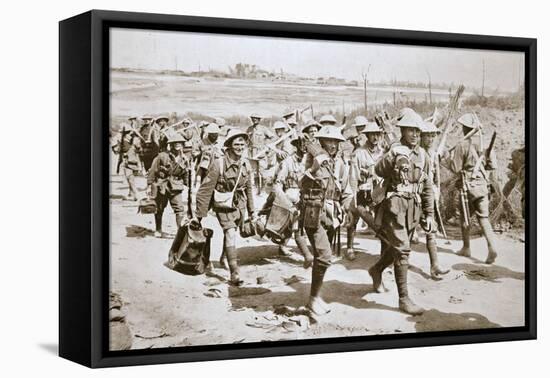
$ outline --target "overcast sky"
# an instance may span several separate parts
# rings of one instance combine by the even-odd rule
[[[254,64],[269,71],[283,71],[308,77],[331,76],[354,80],[361,80],[361,74],[370,64],[369,81],[398,80],[427,82],[427,71],[431,72],[432,82],[463,83],[472,90],[481,86],[483,60],[486,67],[486,88],[496,88],[506,91],[517,90],[519,77],[524,75],[524,53],[448,48],[418,47],[395,45],[262,37],[250,37],[197,33],[155,31],[111,28],[111,67],[121,67],[151,69],[175,69],[191,71],[214,69],[227,71],[227,67],[240,63]]]

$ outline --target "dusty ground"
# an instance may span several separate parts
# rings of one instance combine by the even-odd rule
[[[303,269],[300,255],[281,259],[277,257],[277,247],[265,240],[238,240],[241,271],[245,284],[242,288],[227,287],[228,272],[218,268],[209,276],[186,276],[170,270],[165,265],[172,240],[153,238],[153,215],[137,215],[137,203],[121,200],[128,190],[122,176],[112,175],[111,181],[111,290],[121,295],[133,339],[133,349],[310,338],[516,326],[524,325],[525,278],[523,233],[519,231],[498,236],[500,254],[495,264],[490,266],[482,264],[488,251],[484,240],[478,237],[472,240],[473,258],[462,258],[454,253],[460,248],[459,231],[449,227],[450,243],[438,239],[441,266],[452,269],[442,282],[429,279],[429,260],[424,243],[416,244],[410,260],[409,291],[414,300],[429,311],[415,318],[397,310],[397,294],[391,268],[383,276],[390,293],[373,294],[371,280],[366,270],[375,262],[380,252],[379,242],[366,231],[356,236],[357,261],[338,261],[327,271],[322,296],[331,306],[331,313],[320,319],[312,319],[300,312],[308,297],[311,271]],[[128,73],[114,73],[111,82],[111,121],[118,122],[131,115],[168,112],[186,113],[191,112],[226,117],[254,112],[270,115],[312,103],[317,113],[362,103],[362,89],[352,87],[313,87],[255,81],[204,79]],[[504,182],[511,151],[523,140],[524,112],[490,109],[468,109],[477,111],[486,128],[487,141],[493,130],[498,130],[499,138],[495,148],[499,162],[499,179]],[[221,252],[221,231],[214,217],[208,217],[204,223],[215,230],[211,260],[217,261]],[[393,89],[369,88],[369,103],[390,101]],[[164,220],[168,232],[175,234],[173,214],[167,209]],[[406,94],[421,101],[426,93],[412,89]],[[448,137],[451,145],[460,138],[458,128]],[[146,182],[142,177],[138,182],[143,190]],[[447,92],[436,94],[446,98]]]
[[[351,262],[343,260],[336,263],[327,271],[322,296],[331,306],[332,312],[316,321],[299,312],[279,314],[286,306],[298,308],[306,303],[312,270],[303,270],[300,255],[282,259],[277,257],[277,247],[267,241],[251,239],[238,240],[241,271],[245,284],[242,288],[229,287],[225,281],[229,273],[217,267],[212,275],[186,276],[168,269],[166,263],[171,240],[153,238],[153,216],[137,214],[137,204],[120,199],[128,191],[122,176],[112,175],[111,180],[111,289],[123,298],[126,317],[134,338],[133,348],[144,348],[328,337],[515,326],[524,325],[524,244],[515,236],[499,236],[499,256],[496,264],[489,266],[482,263],[487,252],[484,240],[478,237],[472,241],[473,259],[454,255],[460,247],[459,240],[451,240],[449,246],[439,239],[441,265],[452,269],[442,282],[429,280],[429,260],[423,243],[416,245],[410,259],[409,292],[418,304],[430,310],[421,316],[412,317],[398,311],[396,289],[391,268],[383,274],[390,292],[382,294],[373,293],[371,280],[366,270],[375,262],[379,253],[379,242],[366,232],[361,232],[356,239],[357,260]],[[216,262],[221,252],[221,232],[214,217],[208,217],[204,222],[215,230],[211,259]],[[173,213],[167,209],[164,220],[167,232],[175,233]],[[145,180],[140,178],[140,187],[144,188]]]

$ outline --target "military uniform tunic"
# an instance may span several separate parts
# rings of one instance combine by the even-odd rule
[[[393,143],[389,150],[375,166],[375,173],[385,180],[386,190],[386,197],[378,208],[377,219],[378,231],[383,240],[383,245],[388,242],[400,256],[408,256],[410,249],[410,240],[422,216],[427,217],[433,217],[434,209],[433,185],[431,177],[429,156],[421,146],[410,147],[402,142]]]
[[[315,156],[308,154],[305,167],[306,171],[300,183],[302,208],[302,217],[308,217],[308,197],[315,199],[317,195],[321,195],[322,207],[320,213],[318,223],[308,226],[308,222],[314,221],[311,219],[306,219],[303,223],[314,252],[314,257],[322,264],[327,266],[331,264],[332,252],[331,243],[343,219],[343,213],[341,203],[344,194],[348,185],[346,185],[348,176],[347,167],[342,158],[338,155],[334,158],[329,157],[327,153]]]
[[[449,166],[452,172],[458,176],[457,185],[458,190],[462,188],[462,173],[463,171],[469,188],[468,195],[468,200],[471,212],[474,211],[476,216],[486,218],[489,216],[489,192],[488,188],[489,182],[489,171],[495,169],[494,163],[496,159],[493,152],[486,163],[483,157],[481,163],[477,163],[480,156],[484,153],[480,148],[481,147],[470,139],[458,144],[449,158]]]
[[[217,159],[211,162],[208,172],[201,184],[196,196],[197,210],[197,216],[201,218],[206,217],[210,208],[212,207],[214,190],[221,192],[230,192],[236,187],[233,202],[233,209],[220,209],[213,207],[219,222],[223,230],[239,227],[245,219],[245,211],[248,211],[249,216],[255,211],[254,206],[252,190],[252,175],[250,164],[245,160],[234,161],[229,158],[227,153],[223,158]],[[241,171],[240,177],[237,184],[237,177],[239,177],[239,171]]]
[[[175,214],[184,214],[185,208],[182,193],[188,185],[189,175],[189,161],[182,156],[176,156],[169,152],[161,152],[153,161],[147,179],[147,183],[154,186],[155,199],[157,203],[157,214],[162,214],[169,201]]]

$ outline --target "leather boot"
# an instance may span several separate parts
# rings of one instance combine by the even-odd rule
[[[345,254],[345,256],[348,260],[352,261],[356,259],[356,255],[353,247],[354,243],[354,240],[355,228],[350,225],[348,225],[347,232],[347,246]]]
[[[463,243],[463,246],[461,250],[457,252],[457,256],[458,255],[466,257],[471,257],[470,242],[470,227],[466,226],[462,223],[461,227]]]
[[[314,258],[309,249],[307,242],[307,238],[304,236],[297,233],[295,237],[295,240],[300,251],[304,258],[304,262],[303,266],[306,270],[307,269],[312,266]]]
[[[230,274],[230,278],[229,283],[236,286],[240,286],[244,282],[240,278],[239,274],[238,257],[236,249],[233,245],[232,247],[226,247],[225,250],[227,257],[229,268]]]
[[[310,293],[310,298],[307,307],[311,312],[317,315],[323,315],[329,313],[330,311],[327,304],[324,302],[320,296],[320,293],[322,286],[325,273],[328,267],[326,264],[320,263],[316,258],[313,264],[312,275],[312,279]]]
[[[393,255],[391,249],[384,244],[386,243],[382,243],[382,248],[381,255],[379,259],[372,267],[367,270],[372,279],[373,283],[373,288],[375,292],[379,293],[383,293],[388,291],[383,282],[382,275],[383,271],[393,262]]]
[[[394,268],[395,276],[399,297],[399,309],[402,311],[411,315],[418,315],[422,314],[425,310],[417,305],[409,298],[408,293],[407,279],[408,271],[408,264],[405,262],[399,261],[399,257],[394,264]]]
[[[154,213],[155,223],[155,237],[159,237],[158,238],[162,237],[162,218],[163,214],[158,212],[155,215]]]
[[[481,229],[487,241],[488,249],[488,254],[487,258],[485,262],[487,264],[492,264],[496,259],[498,255],[496,251],[495,244],[495,235],[493,231],[492,227],[488,218],[478,218],[478,221],[481,227]]]
[[[430,260],[431,269],[430,267],[431,278],[434,280],[441,280],[441,275],[444,275],[450,272],[450,270],[445,270],[441,269],[438,263],[437,246],[435,238],[435,234],[431,233],[426,233],[426,244]]]

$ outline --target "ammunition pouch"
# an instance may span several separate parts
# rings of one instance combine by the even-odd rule
[[[301,201],[302,201],[302,210],[301,214],[302,218],[302,223],[304,228],[315,229],[319,228],[321,225],[321,219],[324,208],[325,197],[322,189],[311,189],[304,191]]]
[[[173,192],[180,192],[184,190],[185,186],[183,180],[180,178],[176,178],[172,176],[169,176],[168,181],[169,189]]]

